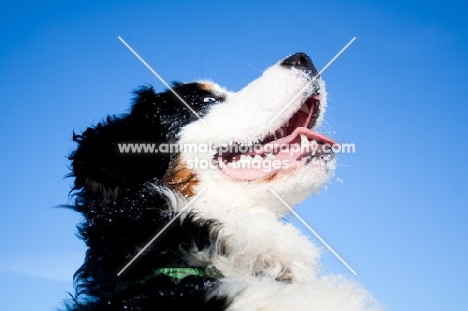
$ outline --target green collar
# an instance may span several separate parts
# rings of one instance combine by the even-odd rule
[[[194,275],[195,276],[206,276],[209,274],[204,270],[206,269],[196,268],[159,268],[154,271],[153,275],[162,274],[166,275],[172,278],[175,283],[178,283],[183,279],[188,276]]]
[[[148,280],[157,275],[166,275],[171,277],[172,281],[177,284],[181,281],[188,276],[207,276],[215,278],[222,278],[223,276],[217,269],[213,267],[204,269],[195,267],[168,267],[166,268],[158,268],[153,271],[153,273],[135,282],[135,283],[144,285]],[[119,281],[117,285],[117,290],[123,290],[128,286],[129,282]]]

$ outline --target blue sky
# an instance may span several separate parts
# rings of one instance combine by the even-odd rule
[[[331,273],[343,273],[361,283],[391,310],[468,310],[466,295],[468,232],[468,222],[467,107],[468,38],[467,5],[459,1],[291,1],[269,2],[238,1],[231,4],[211,1],[156,1],[4,2],[0,4],[0,163],[0,296],[4,310],[53,310],[72,288],[72,274],[81,264],[85,248],[75,236],[79,215],[53,206],[67,203],[71,180],[63,178],[68,172],[66,155],[73,150],[72,131],[79,132],[107,115],[127,111],[132,89],[149,82],[162,91],[163,86],[116,37],[121,36],[167,81],[211,79],[232,90],[237,90],[261,74],[262,70],[289,54],[301,51],[308,53],[320,70],[353,36],[358,38],[322,75],[328,85],[329,107],[322,130],[339,141],[356,144],[356,154],[339,154],[336,175],[325,190],[301,204],[296,211],[359,273],[355,277],[329,252],[323,255],[325,269]],[[294,218],[293,223],[310,233]]]

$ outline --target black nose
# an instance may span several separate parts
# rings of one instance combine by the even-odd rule
[[[287,67],[292,67],[303,70],[309,71],[315,77],[318,73],[310,58],[307,54],[300,52],[292,55],[283,60],[284,61],[280,64]]]

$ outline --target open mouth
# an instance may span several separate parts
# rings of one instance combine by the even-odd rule
[[[270,177],[275,174],[280,170],[291,169],[325,157],[333,154],[331,147],[336,144],[332,139],[314,130],[320,114],[320,94],[315,94],[306,99],[292,117],[279,127],[272,133],[257,142],[247,142],[241,143],[233,142],[219,147],[215,156],[214,160],[218,165],[222,172],[232,178],[240,180],[255,180]]]

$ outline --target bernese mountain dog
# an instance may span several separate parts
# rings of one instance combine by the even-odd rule
[[[107,117],[104,121],[72,137],[78,147],[69,155],[74,182],[72,193],[75,199],[71,208],[84,216],[84,221],[78,226],[79,236],[88,245],[85,260],[74,276],[76,293],[66,303],[66,310],[117,310],[121,311],[198,310],[373,310],[377,308],[368,292],[344,277],[321,274],[318,248],[301,232],[283,219],[289,209],[320,189],[329,179],[335,169],[334,140],[316,131],[323,118],[326,106],[325,86],[309,57],[303,53],[297,53],[278,62],[238,92],[231,92],[210,81],[183,84],[174,82],[172,89],[157,93],[152,86],[144,86],[136,90],[131,110],[125,114]]]

